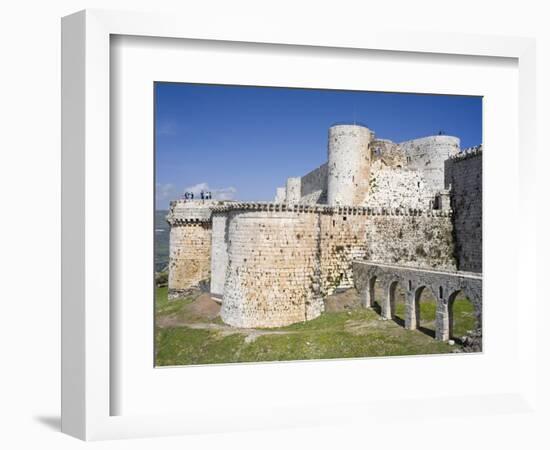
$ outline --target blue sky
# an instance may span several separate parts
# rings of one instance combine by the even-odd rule
[[[166,209],[170,200],[181,197],[186,190],[210,190],[215,198],[249,200],[272,200],[277,186],[283,186],[288,176],[301,176],[325,162],[327,158],[327,129],[336,122],[361,122],[376,132],[377,137],[390,139],[396,142],[437,134],[440,130],[447,134],[459,137],[463,148],[480,144],[482,139],[482,97],[404,94],[346,91],[207,85],[175,83],[155,83],[156,116],[155,121],[156,159],[156,209]]]

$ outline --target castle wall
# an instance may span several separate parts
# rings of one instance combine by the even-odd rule
[[[212,213],[212,245],[211,268],[210,292],[212,297],[221,300],[223,296],[226,271],[228,256],[227,252],[228,248],[227,215],[224,213]]]
[[[456,256],[459,270],[475,272],[482,272],[482,152],[479,148],[462,154],[445,162],[445,185],[451,188],[451,207],[453,211],[453,220],[456,245]]]
[[[244,327],[269,327],[282,326],[317,317],[323,310],[322,298],[338,288],[353,287],[352,260],[365,259],[386,263],[397,263],[414,267],[422,266],[447,270],[455,268],[450,212],[390,210],[361,208],[338,208],[298,205],[292,208],[267,204],[245,205],[240,209],[228,210],[228,259],[221,315],[223,320],[230,325]]]
[[[370,160],[370,151],[369,146],[372,134],[368,128],[357,125],[336,125],[329,129],[328,155],[327,198],[327,203],[332,206],[343,205],[349,206],[362,205],[368,191]]]
[[[210,275],[211,235],[211,227],[209,222],[193,222],[171,226],[170,233],[169,274],[168,280],[169,298],[175,298],[181,295],[184,295],[187,290],[193,287],[198,287],[203,283],[207,282]]]
[[[404,215],[374,215],[371,219],[366,235],[367,247],[365,259],[376,262],[445,270],[456,270],[456,262],[454,256],[454,246],[452,230],[452,217],[450,211],[437,211],[427,210],[408,213]]]
[[[380,161],[384,166],[399,167],[405,167],[407,164],[406,155],[400,145],[389,140],[383,139],[374,139],[370,145],[372,161]]]
[[[301,198],[300,203],[311,204],[319,204],[326,203],[328,176],[328,162],[315,169],[302,177],[301,178]]]
[[[400,145],[407,158],[407,167],[418,170],[421,172],[426,182],[426,188],[433,193],[434,193],[444,188],[444,161],[450,157],[456,155],[460,150],[460,140],[454,136],[437,135],[413,140],[401,143]]]
[[[403,211],[399,214],[377,208],[377,213],[354,212],[352,211],[321,215],[320,261],[322,294],[329,295],[337,288],[348,288],[353,286],[352,260],[364,259],[385,263],[396,263],[407,266],[434,268],[442,270],[456,270],[456,266],[450,213],[426,211],[411,213]]]
[[[363,214],[341,213],[336,212],[332,214],[321,214],[320,219],[320,236],[319,251],[320,263],[320,281],[321,291],[324,296],[329,295],[336,289],[353,287],[353,278],[351,262],[354,259],[363,259],[367,250],[366,232],[369,226],[369,217]]]
[[[366,206],[373,207],[428,209],[430,206],[430,201],[432,196],[426,192],[425,181],[421,174],[418,171],[400,168],[388,167],[375,168],[379,165],[376,161],[371,171],[370,182],[368,198],[366,202]]]

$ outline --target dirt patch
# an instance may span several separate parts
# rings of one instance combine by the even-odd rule
[[[324,301],[325,307],[325,312],[338,312],[354,310],[358,309],[361,307],[359,294],[355,288],[350,288],[345,291],[337,293],[331,295],[326,297]]]
[[[388,321],[382,318],[375,318],[377,319],[365,320],[347,320],[344,326],[344,330],[349,333],[355,335],[364,335],[369,334],[370,330],[377,329],[384,329],[389,328]]]
[[[212,299],[208,293],[203,293],[197,297],[194,301],[185,307],[183,311],[183,316],[193,320],[212,320],[216,318],[219,314],[221,306],[217,302]]]

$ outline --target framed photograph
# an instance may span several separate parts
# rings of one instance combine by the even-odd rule
[[[534,344],[537,332],[528,319],[536,298],[529,276],[534,245],[529,176],[534,160],[534,44],[530,39],[363,31],[311,32],[224,28],[208,31],[190,19],[147,14],[86,11],[63,18],[63,373],[62,431],[85,440],[300,426],[383,417],[390,421],[403,414],[429,417],[433,408],[444,414],[469,416],[472,402],[487,416],[505,409],[520,413],[530,409],[536,396]]]

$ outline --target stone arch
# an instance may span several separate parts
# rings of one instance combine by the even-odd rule
[[[456,339],[464,335],[468,331],[474,331],[481,328],[480,318],[475,301],[470,298],[467,293],[467,289],[456,289],[449,295],[447,304],[448,312],[448,337],[452,339]],[[455,313],[455,308],[457,301],[458,301],[464,304],[463,309],[466,309],[466,315],[467,313],[467,305],[469,304],[473,310],[474,320],[472,324],[468,325],[467,317],[457,320]],[[458,330],[457,330],[455,325],[459,326]],[[466,322],[464,323],[455,323],[457,322]],[[462,299],[460,294],[464,297]]]
[[[431,285],[425,284],[416,287],[414,291],[414,328],[419,330],[432,337],[436,337],[436,330],[422,325],[422,321],[427,319],[421,313],[421,306],[422,294],[427,293],[435,302],[434,306],[437,310],[437,295]],[[433,319],[435,323],[436,317],[436,312],[434,309],[434,315]]]
[[[482,326],[482,298],[481,283],[467,283],[462,289],[465,294],[471,301],[474,307],[477,320],[477,325],[480,329]]]

